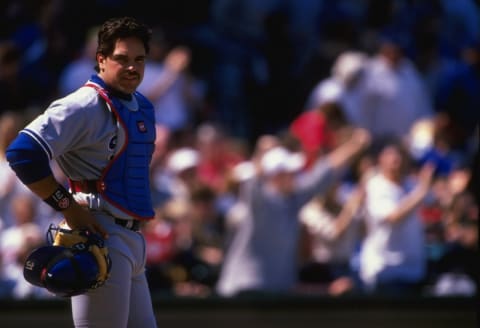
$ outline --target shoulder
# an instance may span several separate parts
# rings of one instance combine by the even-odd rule
[[[59,100],[61,100],[74,106],[82,107],[96,105],[98,104],[99,100],[98,92],[92,87],[83,86],[78,89],[74,92]]]
[[[313,92],[314,95],[322,97],[332,97],[332,98],[341,92],[342,88],[341,84],[338,80],[333,77],[329,77],[321,81],[314,87]]]
[[[395,183],[386,178],[384,175],[378,172],[370,178],[367,182],[366,187],[367,193],[371,195],[377,195],[382,197],[385,196],[392,197],[396,197],[395,195],[402,192],[402,186]]]
[[[62,111],[68,114],[73,114],[88,111],[92,108],[96,108],[101,105],[99,96],[96,90],[92,88],[88,87],[82,87],[70,94],[53,102],[46,111]]]

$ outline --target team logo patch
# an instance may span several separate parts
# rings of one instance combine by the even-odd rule
[[[112,151],[116,148],[117,142],[117,136],[114,136],[110,141],[108,146],[110,151],[111,149]]]
[[[58,205],[61,209],[65,209],[69,207],[70,203],[70,201],[68,197],[66,197],[64,198],[60,200],[59,199]]]
[[[143,133],[147,132],[147,129],[144,121],[137,121],[137,125],[138,131]]]

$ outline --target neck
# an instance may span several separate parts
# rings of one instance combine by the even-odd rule
[[[396,172],[392,172],[385,170],[384,169],[383,174],[388,180],[398,184],[401,180],[402,178],[401,174],[400,174]]]

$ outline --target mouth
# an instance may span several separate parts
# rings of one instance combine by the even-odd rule
[[[138,80],[140,77],[136,74],[134,75],[128,75],[124,77],[125,80],[134,81],[134,80]]]
[[[119,81],[119,86],[125,93],[129,93],[133,92],[138,85],[140,81],[140,77],[137,74],[133,75],[123,76],[120,82]]]

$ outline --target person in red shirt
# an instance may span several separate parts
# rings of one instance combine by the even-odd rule
[[[345,115],[342,107],[340,103],[333,101],[322,102],[318,107],[311,110],[303,112],[293,121],[289,127],[289,133],[298,140],[302,148],[306,155],[306,162],[305,167],[308,168],[319,155],[327,152],[334,147],[338,140],[337,134],[342,128],[347,126],[348,122]]]

